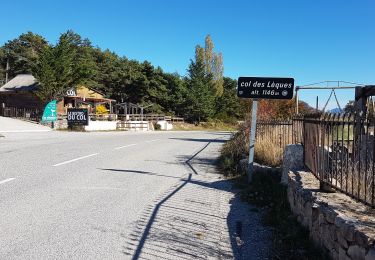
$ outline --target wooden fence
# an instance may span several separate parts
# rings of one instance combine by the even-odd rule
[[[0,116],[6,117],[17,118],[38,122],[41,120],[42,114],[44,112],[39,109],[35,108],[26,108],[10,107],[6,107],[1,105],[0,108]]]

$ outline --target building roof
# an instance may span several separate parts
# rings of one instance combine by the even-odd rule
[[[33,75],[29,74],[19,74],[7,83],[1,87],[0,88],[0,93],[5,93],[21,91],[33,91],[38,89],[38,86],[36,78]],[[85,86],[81,86],[99,94],[101,94],[104,98],[86,97],[86,99],[94,99],[112,101],[116,101],[112,99],[107,99],[104,94],[90,87]],[[81,98],[78,96],[70,96],[73,98]]]
[[[32,91],[37,89],[37,85],[36,80],[33,75],[25,74],[21,74],[19,75],[18,75],[1,87],[0,88],[0,92],[4,92],[23,91]]]

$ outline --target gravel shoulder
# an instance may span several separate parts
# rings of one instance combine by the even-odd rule
[[[231,182],[218,173],[215,164],[219,154],[219,150],[224,140],[219,138],[207,143],[202,142],[202,148],[198,150],[194,157],[185,158],[186,167],[190,169],[190,174],[184,179],[159,196],[159,198],[145,210],[140,219],[134,224],[133,231],[128,240],[123,252],[131,259],[267,259],[271,246],[271,230],[262,225],[260,213],[251,210],[252,206],[241,201],[238,190],[233,189]]]

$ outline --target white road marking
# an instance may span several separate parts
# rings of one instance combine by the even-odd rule
[[[6,179],[2,181],[0,181],[0,185],[1,184],[14,180],[16,178],[10,178]]]
[[[118,150],[124,148],[134,146],[138,144],[130,144],[128,145],[122,146],[114,148],[114,149]]]
[[[144,143],[148,143],[158,141],[162,139],[155,139],[153,140],[147,141]]]
[[[73,162],[83,159],[94,156],[98,155],[100,153],[93,153],[95,154],[86,155],[88,156],[83,156],[78,158],[63,162],[53,165],[53,167],[55,167],[67,164]]]

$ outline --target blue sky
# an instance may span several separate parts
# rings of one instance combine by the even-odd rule
[[[40,34],[52,43],[56,42],[60,33],[70,29],[90,39],[92,43],[104,49],[108,48],[122,56],[142,61],[147,60],[169,72],[177,72],[184,76],[190,60],[193,56],[195,44],[204,44],[204,38],[208,33],[212,36],[215,46],[215,50],[223,52],[225,75],[234,78],[241,76],[275,76],[295,77],[297,86],[327,80],[341,80],[375,85],[375,0],[302,0],[296,1],[264,0],[234,0],[230,1],[206,0],[182,0],[84,1],[2,1],[2,24],[0,28],[0,45],[28,30]],[[304,90],[299,97],[314,106],[317,94],[322,107],[329,95],[329,91]],[[342,90],[337,92],[341,105],[354,98],[354,90]],[[337,106],[334,102],[329,102],[330,109]]]

